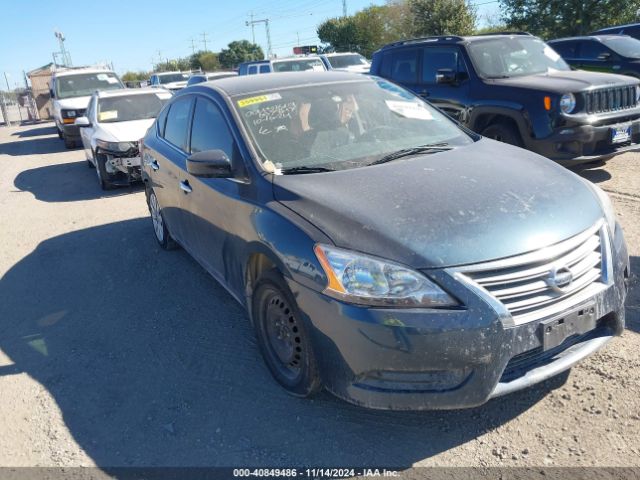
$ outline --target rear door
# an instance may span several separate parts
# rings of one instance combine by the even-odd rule
[[[457,121],[465,122],[467,118],[467,106],[469,102],[469,90],[470,86],[468,70],[459,47],[452,45],[444,46],[429,46],[423,48],[420,84],[417,93],[423,98],[431,102]],[[450,72],[456,77],[452,83],[443,83],[438,79],[439,73]]]
[[[145,152],[144,161],[150,177],[151,185],[155,193],[163,213],[164,219],[171,234],[180,243],[185,246],[188,242],[184,232],[183,192],[180,183],[184,180],[188,143],[188,134],[194,98],[190,95],[180,97],[171,103],[166,114],[161,115],[158,119],[156,139],[152,144],[145,142],[145,146],[150,150]]]
[[[381,76],[388,78],[418,94],[420,86],[418,79],[419,63],[419,54],[420,52],[418,48],[400,48],[384,54]]]

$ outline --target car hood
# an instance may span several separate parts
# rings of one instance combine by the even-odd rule
[[[115,141],[120,142],[133,141],[137,141],[144,137],[148,129],[153,123],[155,119],[145,119],[143,120],[127,121],[111,123],[100,123],[100,139],[107,141]]]
[[[274,195],[277,200],[319,228],[338,246],[393,260],[417,268],[431,268],[475,263],[517,255],[557,243],[581,232],[593,225],[604,215],[596,195],[577,175],[534,153],[483,138],[474,144],[445,152],[407,158],[376,166],[318,174],[273,176]]]
[[[491,80],[492,84],[502,86],[514,87],[530,89],[561,94],[572,92],[577,92],[594,88],[629,85],[635,85],[639,84],[638,80],[628,76],[597,72],[577,71],[556,71],[551,73]]]
[[[86,109],[92,96],[83,96],[81,97],[77,97],[61,99],[56,99],[56,103],[57,102],[61,109]]]

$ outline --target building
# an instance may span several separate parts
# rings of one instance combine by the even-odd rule
[[[48,64],[28,72],[27,75],[30,80],[33,94],[40,119],[44,120],[52,118],[52,105],[50,95],[50,88],[51,74],[55,67],[52,62]]]

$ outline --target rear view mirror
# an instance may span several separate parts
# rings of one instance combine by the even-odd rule
[[[91,126],[91,124],[89,120],[86,116],[81,116],[83,117],[78,117],[75,121],[75,126],[80,127],[87,127]]]
[[[451,69],[438,69],[436,75],[436,84],[453,84],[457,82],[456,73]]]
[[[224,152],[216,149],[199,152],[193,154],[186,159],[186,165],[188,173],[198,177],[211,178],[227,178],[232,176],[231,162]]]
[[[49,90],[50,96],[50,98],[53,98],[51,99],[55,98],[55,94],[53,89],[51,89]]]

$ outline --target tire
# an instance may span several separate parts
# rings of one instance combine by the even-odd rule
[[[264,274],[258,281],[252,299],[252,312],[257,339],[263,358],[275,380],[292,395],[299,397],[308,397],[318,392],[322,385],[316,358],[312,348],[309,331],[291,293],[278,271],[272,270]]]
[[[488,138],[523,148],[523,143],[517,128],[512,124],[500,122],[490,125],[482,131],[482,135]]]
[[[95,168],[95,166],[91,159],[89,158],[87,158],[87,164],[88,168]],[[93,159],[95,159],[95,154],[92,149],[91,154]]]
[[[57,132],[59,139],[63,139],[64,138],[63,133],[57,126],[56,129],[57,127]]]
[[[156,239],[161,248],[165,250],[174,250],[178,245],[172,237],[167,229],[160,205],[154,192],[151,190],[148,195],[148,205]]]
[[[113,188],[113,186],[110,182],[110,174],[106,170],[106,158],[104,155],[98,154],[95,156],[96,164],[96,172],[99,184],[102,190],[109,190]]]
[[[70,140],[67,136],[63,134],[63,138],[65,147],[68,149],[72,149],[76,147],[76,143],[74,140]]]

